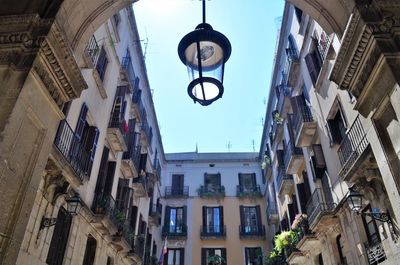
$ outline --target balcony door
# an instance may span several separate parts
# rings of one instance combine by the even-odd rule
[[[245,248],[245,253],[246,265],[262,265],[263,263],[262,249],[259,247],[255,247],[251,248]]]
[[[183,229],[185,222],[185,217],[186,213],[185,207],[167,207],[166,216],[165,222],[168,227],[168,232],[172,234],[179,234],[184,232]]]
[[[221,176],[218,172],[218,174],[209,174],[205,173],[204,180],[205,191],[208,192],[218,192],[220,191],[221,183]]]
[[[251,192],[255,191],[256,183],[256,177],[255,173],[249,174],[245,174],[239,173],[239,181],[240,191],[243,192]]]
[[[184,183],[184,175],[182,174],[175,174],[173,175],[172,176],[172,186],[171,191],[172,195],[183,195]]]
[[[223,208],[222,206],[216,207],[209,207],[203,206],[203,223],[204,229],[203,231],[210,234],[219,234],[223,232]]]
[[[184,249],[182,248],[178,248],[180,249],[168,249],[166,256],[164,259],[164,264],[162,265],[184,265]]]

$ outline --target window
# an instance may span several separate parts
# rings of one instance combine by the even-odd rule
[[[223,208],[222,206],[216,207],[211,207],[203,206],[203,228],[202,233],[207,235],[208,234],[221,234],[224,232],[223,225]]]
[[[327,126],[329,130],[330,140],[331,140],[331,144],[340,144],[346,135],[347,125],[346,119],[340,102],[337,98],[332,108],[331,113],[333,113],[329,116],[332,118],[327,119]]]
[[[167,206],[166,209],[166,214],[164,222],[165,222],[166,230],[167,234],[181,234],[186,233],[186,206],[182,207],[171,207]]]
[[[221,184],[221,176],[218,172],[218,174],[209,174],[205,173],[204,180],[204,185],[207,192],[217,192],[220,190]]]
[[[116,199],[116,207],[120,212],[125,214],[127,211],[129,207],[129,203],[131,200],[132,193],[132,189],[129,186],[129,179],[125,179],[119,178],[118,183]]]
[[[381,242],[376,222],[371,216],[363,215],[362,216],[363,221],[365,229],[365,230],[368,240],[369,245],[372,246],[373,246]],[[362,211],[365,212],[372,212],[371,206],[369,205]]]
[[[104,79],[105,74],[108,63],[108,61],[105,49],[104,50],[104,46],[102,46],[98,57],[96,65],[96,69],[98,73],[101,80],[103,81]]]
[[[96,251],[97,243],[95,239],[90,235],[89,235],[87,239],[84,258],[83,263],[83,265],[93,265],[95,260]]]
[[[239,173],[239,181],[240,191],[243,192],[250,192],[255,191],[256,185],[257,187],[256,180],[256,173],[246,174]]]
[[[300,9],[296,7],[295,8],[295,13],[298,23],[301,23],[302,18],[303,14],[303,11]]]
[[[168,249],[167,252],[166,257],[164,257],[164,265],[184,265],[184,249],[182,248],[178,248],[180,249]]]
[[[316,50],[310,52],[304,57],[306,64],[311,80],[314,86],[315,86],[320,72],[321,71],[322,63],[317,50],[315,49]]]
[[[117,13],[113,15],[113,19],[116,27],[118,27],[119,24],[121,20],[121,18],[119,14],[120,13]]]
[[[338,235],[336,238],[336,242],[339,255],[341,265],[342,264],[347,264],[347,260],[343,253],[343,244],[342,240],[343,242],[341,235]]]
[[[245,248],[245,253],[246,265],[261,265],[263,264],[262,251],[260,247],[257,247],[253,248]]]
[[[240,206],[241,229],[241,234],[245,234],[254,235],[252,234],[259,235],[262,231],[261,225],[261,221],[260,206],[259,205],[255,206]]]
[[[105,264],[109,265],[113,265],[114,263],[112,258],[111,257],[107,257],[107,263]]]
[[[72,218],[72,217],[64,208],[60,208],[57,217],[57,222],[55,226],[47,257],[46,262],[51,265],[62,265],[65,251],[68,240]]]
[[[226,265],[227,263],[227,259],[226,248],[202,248],[201,253],[201,265],[213,265],[213,264],[209,259],[209,257],[214,257],[214,259],[218,259],[215,257],[218,256],[222,258],[222,262],[221,265]]]
[[[318,264],[320,265],[324,265],[322,254],[319,254],[318,259]]]

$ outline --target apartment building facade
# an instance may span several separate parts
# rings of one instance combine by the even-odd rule
[[[82,92],[80,97],[63,105],[59,123],[54,134],[47,135],[53,143],[50,149],[44,172],[41,174],[40,187],[32,201],[33,206],[32,211],[26,213],[28,222],[16,264],[156,264],[157,244],[160,240],[160,221],[161,215],[159,187],[164,154],[137,29],[132,7],[130,6],[116,13],[104,24],[99,27],[87,44],[80,65],[80,70],[88,88]],[[80,211],[75,211],[74,206],[80,206]]]
[[[262,264],[262,256],[266,250],[266,219],[264,214],[265,204],[262,194],[264,193],[264,185],[262,181],[258,153],[174,153],[166,154],[166,167],[162,182],[163,206],[164,204],[162,236],[167,239],[167,253],[164,259],[164,265],[203,264],[210,264],[211,257],[220,256],[224,259],[221,264]]]
[[[354,25],[348,24],[347,35],[340,40],[336,34],[328,34],[309,16],[301,10],[287,3],[285,7],[271,86],[260,155],[263,159],[263,173],[271,192],[267,197],[267,215],[272,220],[270,228],[276,230],[278,235],[287,230],[294,230],[295,240],[281,254],[281,260],[276,262],[294,264],[398,264],[400,250],[398,246],[397,216],[398,190],[396,183],[397,176],[395,171],[388,172],[388,164],[391,169],[398,159],[392,153],[397,148],[396,139],[397,132],[396,113],[397,83],[392,79],[385,89],[388,93],[376,108],[366,112],[360,107],[369,108],[367,101],[371,103],[375,100],[373,94],[369,94],[370,99],[362,98],[351,91],[339,89],[344,83],[329,81],[337,79],[339,64],[347,64],[342,61],[346,48],[357,42],[348,36]],[[394,73],[389,69],[380,68],[379,72],[373,72],[374,78],[390,76]],[[362,199],[362,205],[355,203],[354,198]]]

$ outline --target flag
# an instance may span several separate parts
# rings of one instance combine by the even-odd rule
[[[159,264],[160,265],[162,265],[164,262],[164,257],[167,253],[168,249],[167,251],[167,238],[165,238],[164,245],[160,255]]]

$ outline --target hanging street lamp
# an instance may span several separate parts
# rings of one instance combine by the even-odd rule
[[[228,39],[221,33],[214,30],[210,25],[205,22],[205,0],[202,0],[203,14],[203,23],[199,24],[194,30],[183,37],[178,46],[178,53],[182,62],[187,66],[189,77],[191,81],[188,86],[188,94],[194,101],[204,106],[209,105],[218,99],[222,97],[224,90],[223,84],[224,66],[226,62],[229,58],[231,53],[231,45]]]

